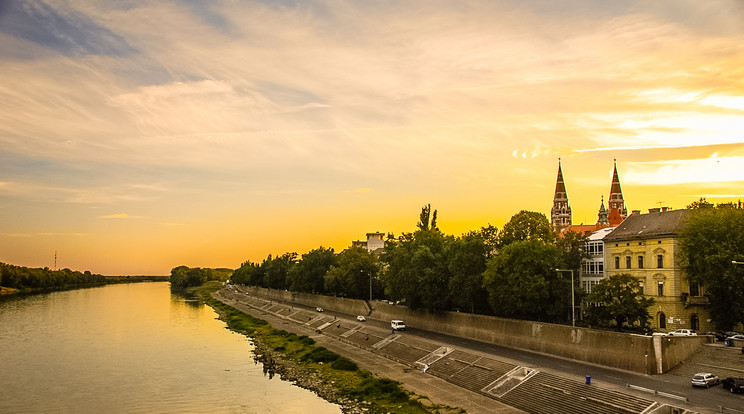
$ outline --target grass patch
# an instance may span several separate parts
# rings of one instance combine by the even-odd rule
[[[359,369],[356,363],[321,346],[316,346],[314,340],[305,335],[299,336],[293,333],[273,328],[265,321],[246,314],[211,297],[211,294],[221,288],[220,282],[209,282],[194,291],[200,298],[219,313],[229,329],[258,339],[270,349],[281,353],[289,360],[318,374],[324,383],[333,385],[342,396],[364,402],[369,413],[388,413],[392,412],[408,414],[429,413],[438,413],[443,409],[448,412],[452,411],[451,407],[432,405],[426,406],[417,400],[421,397],[403,389],[397,381],[376,378],[368,371]]]

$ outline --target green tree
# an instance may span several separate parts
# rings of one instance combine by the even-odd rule
[[[483,274],[486,268],[486,263],[494,249],[493,235],[497,233],[496,228],[490,225],[478,231],[472,231],[459,238],[453,239],[446,247],[447,266],[451,275],[450,288],[452,304],[457,307],[472,312],[486,313],[491,311],[488,303],[488,295],[483,284]]]
[[[432,216],[430,205],[422,208],[417,232],[403,234],[396,240],[389,240],[382,258],[387,267],[383,275],[386,296],[394,300],[404,300],[411,309],[424,308],[432,312],[449,309],[449,281],[450,277],[445,250],[445,246],[453,238],[443,234],[436,225],[436,210]]]
[[[592,289],[592,293],[587,297],[587,301],[590,305],[586,312],[587,318],[592,325],[609,325],[610,321],[614,322],[616,329],[620,332],[626,325],[631,326],[635,325],[641,328],[648,328],[650,315],[647,309],[654,304],[654,300],[643,295],[639,281],[628,273],[614,275],[604,279]]]
[[[692,211],[680,235],[681,265],[690,284],[701,286],[710,300],[709,310],[711,318],[718,328],[727,330],[738,323],[744,322],[744,265],[733,265],[732,261],[744,261],[744,210],[730,206],[722,208],[714,208],[696,209]]]
[[[264,273],[264,283],[265,287],[273,289],[284,290],[288,288],[288,275],[291,269],[296,263],[297,257],[297,253],[293,252],[287,252],[271,260],[271,255],[268,256],[261,266]]]
[[[511,218],[504,226],[499,234],[498,245],[502,247],[515,242],[527,240],[540,240],[546,242],[553,242],[555,238],[555,234],[549,221],[543,213],[522,210]]]
[[[499,253],[488,260],[484,276],[484,284],[489,296],[489,302],[495,314],[505,317],[554,322],[565,321],[570,311],[570,282],[559,276],[555,269],[559,259],[558,247],[539,239],[529,239],[510,243],[502,248]]]
[[[375,255],[369,252],[364,247],[354,247],[345,250],[338,255],[337,265],[332,266],[325,276],[325,288],[327,292],[335,295],[359,299],[368,299],[370,295],[370,282],[379,292],[379,287],[374,286],[379,284],[378,278],[379,268],[379,264]]]
[[[337,260],[333,249],[321,246],[302,255],[301,259],[296,265],[292,267],[288,275],[289,279],[289,289],[293,291],[319,294],[324,292],[325,277],[328,271],[336,264]]]
[[[420,219],[417,225],[418,229],[424,231],[432,230],[433,231],[438,231],[437,222],[437,210],[431,211],[431,204],[426,204],[428,205],[422,207],[422,210],[420,214]]]

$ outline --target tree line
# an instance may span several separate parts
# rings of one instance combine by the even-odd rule
[[[69,286],[99,284],[106,283],[106,277],[98,274],[93,274],[89,271],[82,272],[78,271],[74,271],[67,268],[59,270],[52,270],[46,267],[42,268],[30,268],[26,267],[0,263],[0,286],[20,290],[32,290],[55,289],[64,288]]]
[[[172,269],[170,276],[171,290],[176,291],[183,290],[190,287],[200,286],[205,283],[213,280],[224,281],[228,280],[233,273],[233,269],[223,268],[191,268],[182,265]]]
[[[277,289],[361,299],[386,299],[403,302],[410,308],[435,312],[451,310],[554,323],[566,323],[572,320],[572,286],[570,272],[557,270],[574,270],[574,301],[578,316],[580,303],[584,303],[583,323],[593,326],[648,331],[650,316],[648,309],[655,301],[643,295],[640,281],[628,274],[620,274],[605,278],[588,296],[579,284],[579,270],[585,254],[586,237],[575,232],[565,232],[558,238],[545,214],[523,210],[513,216],[500,230],[490,224],[458,236],[444,234],[437,225],[437,212],[427,205],[422,208],[415,231],[396,236],[388,234],[383,253],[369,252],[364,247],[351,247],[336,254],[332,248],[319,247],[299,256],[294,252],[268,257],[259,263],[246,261],[230,276],[233,283]],[[740,205],[729,203],[714,206],[702,199],[687,207],[693,210],[692,216],[680,237],[682,266],[689,281],[706,287],[706,293],[710,298],[712,319],[721,328],[728,328],[744,320],[744,265],[734,266],[732,260],[744,260],[744,211]]]
[[[386,299],[403,302],[410,308],[435,312],[453,310],[558,323],[569,320],[571,312],[571,280],[556,268],[573,269],[577,275],[583,255],[585,238],[575,233],[557,238],[547,217],[542,212],[520,211],[500,230],[490,224],[459,236],[444,234],[437,225],[437,212],[427,205],[422,208],[415,231],[397,236],[388,234],[383,253],[369,252],[364,247],[351,247],[336,254],[332,248],[319,247],[299,256],[293,252],[274,256],[270,255],[260,263],[245,261],[231,276],[232,283],[277,289],[362,299]],[[579,286],[575,285],[575,296],[581,297]]]

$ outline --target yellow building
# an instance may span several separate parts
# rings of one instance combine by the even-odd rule
[[[654,299],[654,304],[649,310],[651,317],[651,327],[659,331],[666,332],[682,328],[687,328],[702,332],[714,330],[707,309],[708,300],[700,286],[690,286],[680,265],[679,235],[691,211],[681,210],[651,209],[647,215],[636,212],[629,216],[614,230],[604,238],[605,274],[609,276],[624,273],[634,276],[641,282],[644,294]]]

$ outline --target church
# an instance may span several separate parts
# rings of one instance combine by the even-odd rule
[[[558,172],[553,204],[551,211],[551,223],[555,232],[560,235],[566,231],[573,231],[583,235],[589,235],[598,230],[609,227],[614,227],[618,225],[627,217],[627,213],[618,176],[616,161],[614,159],[614,169],[607,209],[604,204],[604,198],[602,197],[598,215],[598,221],[594,224],[587,225],[583,224],[579,225],[573,225],[572,220],[572,215],[561,167],[560,158],[559,160]]]

